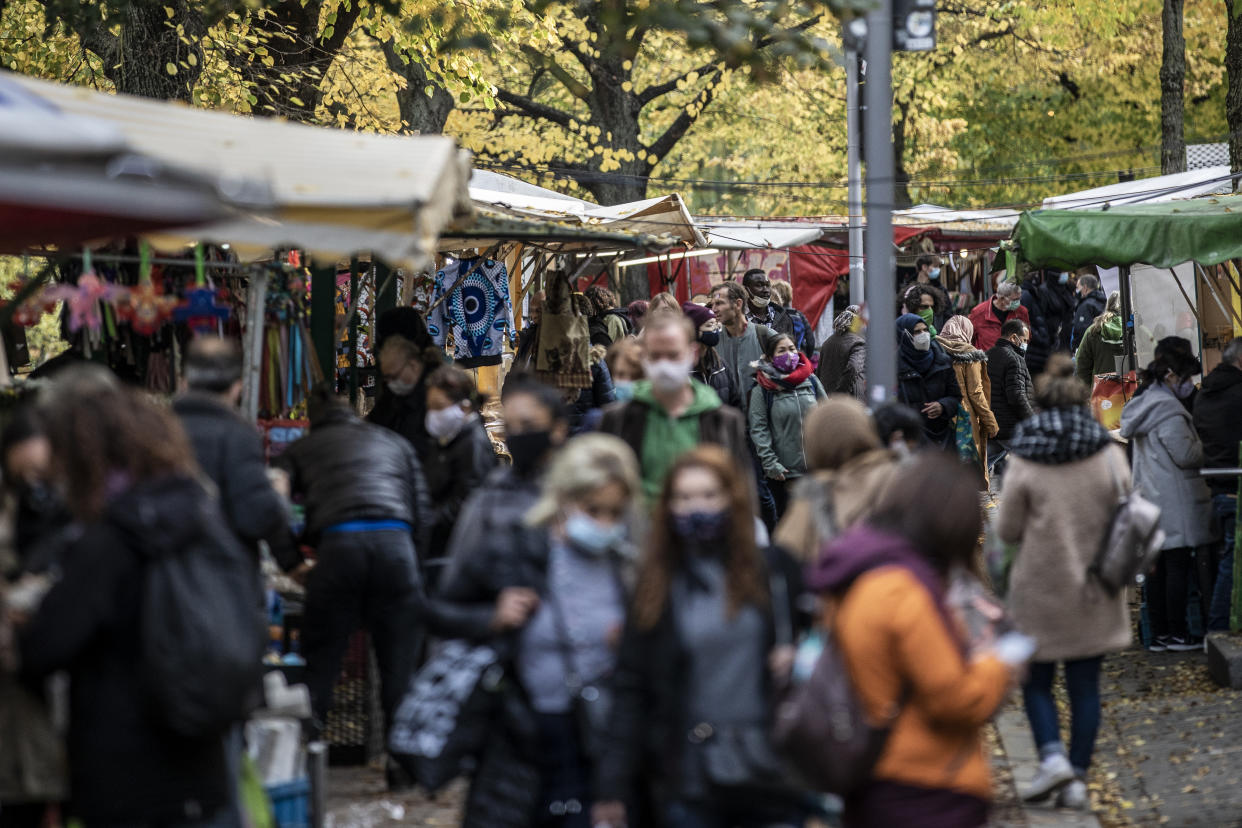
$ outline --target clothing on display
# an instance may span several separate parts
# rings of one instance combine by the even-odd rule
[[[509,292],[509,276],[503,261],[476,258],[453,261],[435,274],[432,301],[434,308],[429,312],[428,329],[437,344],[451,353],[459,365],[469,368],[501,364],[506,339],[515,340],[513,313]]]

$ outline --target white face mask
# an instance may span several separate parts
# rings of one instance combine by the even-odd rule
[[[671,394],[685,386],[689,380],[690,374],[693,368],[693,361],[656,360],[644,362],[644,366],[647,378],[651,381],[653,390],[659,393]]]
[[[766,309],[771,301],[770,297],[766,298],[756,297],[758,296],[752,296],[750,300],[751,305],[757,309]]]
[[[415,384],[399,380],[389,380],[387,383],[387,389],[397,396],[403,397],[409,395],[414,390]]]
[[[916,349],[920,351],[926,351],[930,349],[931,341],[931,336],[929,332],[925,331],[924,332],[912,335],[913,344]]]
[[[432,437],[441,442],[447,442],[453,439],[461,430],[466,420],[467,412],[459,405],[450,405],[449,407],[436,411],[428,411],[425,420],[427,431]]]

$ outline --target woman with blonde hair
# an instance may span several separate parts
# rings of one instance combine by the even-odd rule
[[[991,409],[991,384],[987,368],[987,353],[973,346],[974,326],[968,317],[956,316],[949,319],[936,339],[949,355],[962,394],[956,415],[956,446],[959,457],[969,466],[976,469],[983,475],[986,487],[987,451],[988,439],[997,435],[999,428],[996,418]]]
[[[801,594],[798,567],[778,558],[765,559],[756,542],[750,487],[734,458],[717,446],[702,446],[680,456],[669,471],[656,507],[620,652],[609,736],[596,771],[596,805],[591,824],[613,826],[639,823],[623,804],[641,772],[657,782],[662,825],[713,828],[771,828],[803,824],[800,804],[780,794],[781,764],[766,746],[773,685],[787,678],[793,649],[777,644],[790,638],[793,625],[789,596]],[[721,766],[730,764],[741,774],[725,773]]]
[[[637,462],[626,444],[610,435],[592,434],[571,439],[549,464],[539,498],[514,538],[496,539],[466,551],[446,574],[438,597],[431,601],[430,621],[438,634],[493,644],[512,684],[497,721],[491,722],[468,799],[463,825],[483,828],[541,826],[588,828],[591,805],[590,777],[598,732],[588,732],[583,723],[602,719],[593,709],[604,696],[615,662],[615,644],[623,627],[632,556],[631,533],[636,523],[640,486]]]
[[[670,311],[680,314],[682,310],[681,304],[672,293],[666,291],[657,294],[651,298],[648,308],[648,319],[657,312]]]

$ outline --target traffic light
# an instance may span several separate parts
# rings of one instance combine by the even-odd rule
[[[935,0],[893,0],[893,50],[898,51],[930,51],[935,49]]]

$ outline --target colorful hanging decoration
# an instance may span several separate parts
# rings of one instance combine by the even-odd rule
[[[176,307],[173,317],[176,321],[186,324],[197,334],[208,334],[214,332],[219,324],[229,318],[231,311],[226,305],[217,304],[217,293],[206,285],[204,250],[200,244],[195,250],[195,263],[196,269],[195,288],[186,292],[185,301]]]
[[[164,295],[162,289],[154,283],[152,277],[151,252],[150,247],[146,242],[142,242],[140,249],[139,284],[130,289],[127,303],[117,307],[118,317],[121,321],[128,322],[135,333],[145,336],[153,336],[171,319],[179,301],[174,297]]]
[[[72,334],[84,329],[92,333],[99,332],[105,322],[100,303],[115,303],[122,300],[127,294],[127,289],[103,281],[92,269],[89,250],[83,253],[83,271],[76,285],[58,285],[47,288],[43,293],[44,298],[53,301],[65,301],[69,312],[68,327]]]

